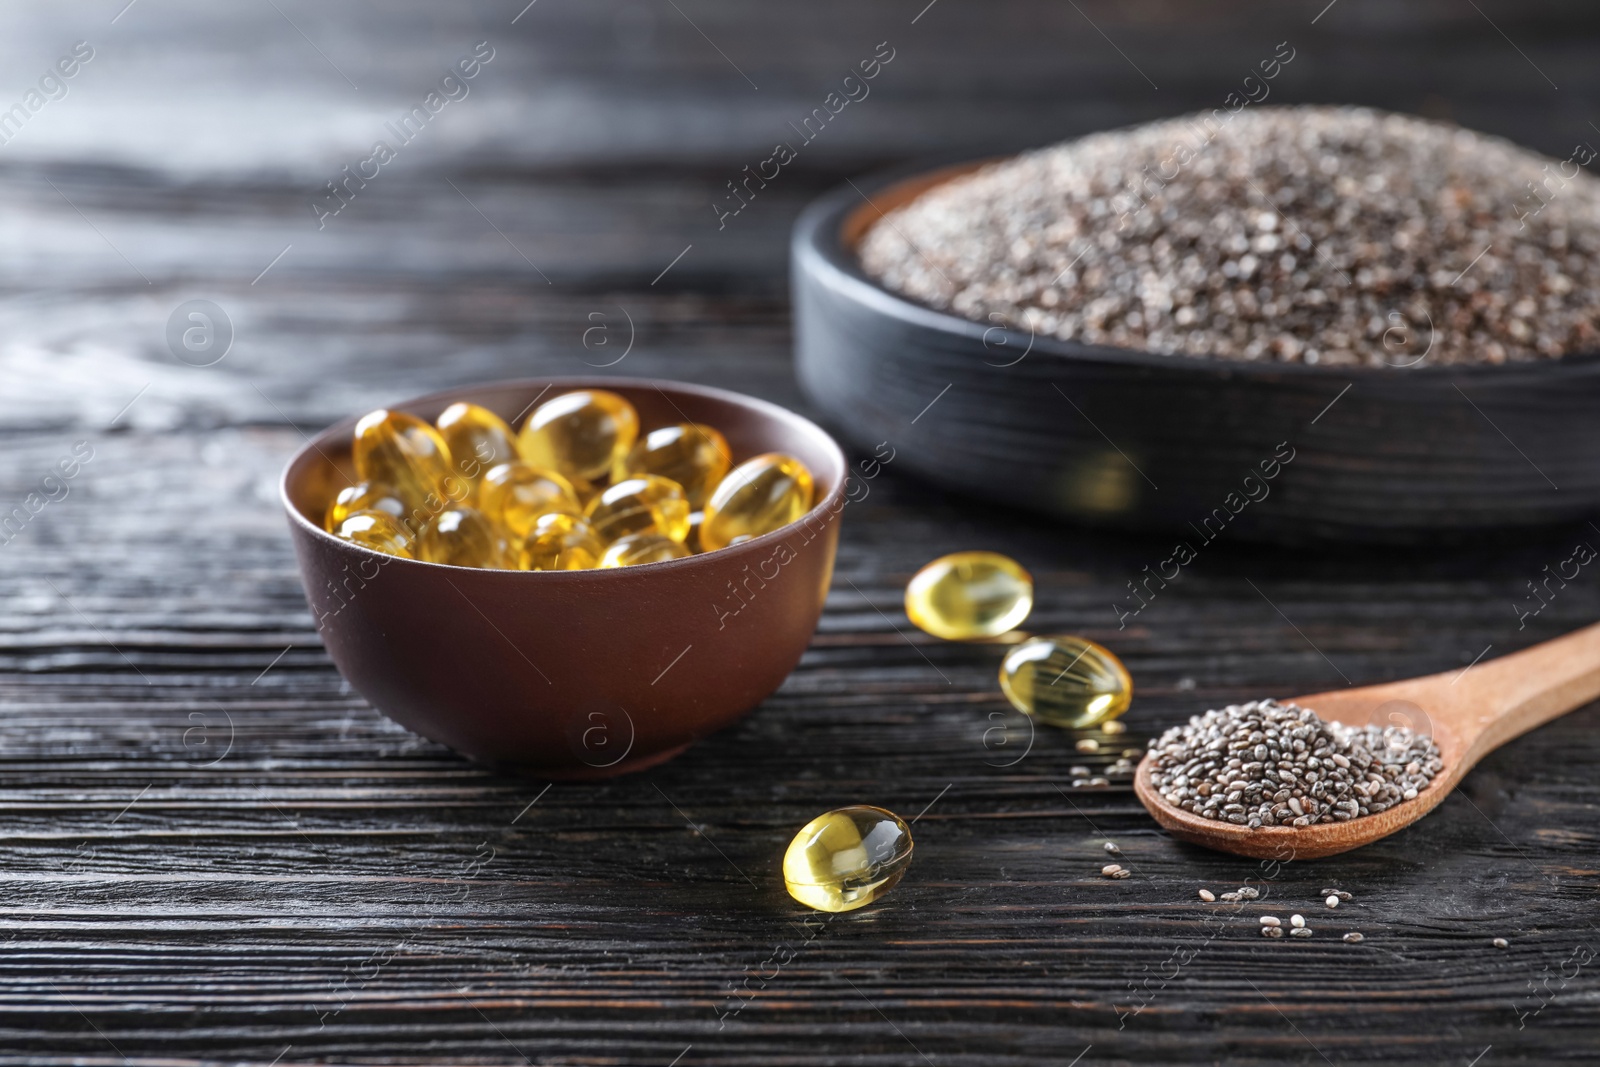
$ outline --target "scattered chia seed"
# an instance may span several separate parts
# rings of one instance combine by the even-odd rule
[[[1298,914],[1293,914],[1290,919],[1291,926],[1295,928],[1301,928],[1305,926],[1305,921],[1302,915]]]
[[[1262,936],[1273,938],[1283,938],[1284,932],[1280,927],[1267,926],[1263,926],[1260,931]]]
[[[1151,782],[1168,803],[1205,818],[1246,826],[1302,826],[1340,821],[1382,812],[1425,789],[1443,766],[1433,739],[1399,726],[1354,728],[1322,720],[1311,709],[1264,700],[1209,711],[1163,733],[1152,751]]]
[[[1325,897],[1330,896],[1335,896],[1342,901],[1348,901],[1353,898],[1353,894],[1347,891],[1337,889],[1329,888],[1321,890],[1321,895]],[[1343,757],[1336,757],[1336,759]]]
[[[1085,738],[1077,741],[1075,747],[1077,751],[1086,753],[1098,751],[1100,747],[1099,742],[1092,738]]]
[[[1399,366],[1536,360],[1593,349],[1600,338],[1600,181],[1581,168],[1553,189],[1544,168],[1555,163],[1509,142],[1442,123],[1355,107],[1266,107],[1239,113],[1223,130],[1207,135],[1204,116],[1188,116],[1100,134],[1026,153],[941,184],[878,220],[860,244],[863,268],[892,291],[972,319],[1090,344],[1128,347],[1177,356],[1333,365]],[[1534,204],[1528,189],[1549,190]]]
[[[1122,854],[1120,847],[1113,842],[1107,841],[1103,847],[1105,852],[1111,855],[1120,857]]]
[[[1492,943],[1493,947],[1504,949],[1508,947],[1509,943],[1506,939],[1497,937],[1493,939]]]
[[[1324,902],[1327,908],[1332,909],[1337,908],[1340,902],[1340,898],[1336,895],[1328,895]]]
[[[1127,726],[1119,720],[1112,720],[1101,724],[1100,728],[1103,733],[1110,735],[1121,734],[1126,732]]]
[[[1311,937],[1314,931],[1310,928],[1306,927],[1296,927],[1289,930],[1289,935],[1294,937],[1305,938]]]
[[[1260,921],[1263,926],[1272,927],[1277,927],[1281,926],[1281,921],[1275,916],[1266,915],[1260,917]]]
[[[1214,893],[1205,889],[1200,889],[1198,892],[1200,899],[1206,902],[1213,902],[1217,899]]]
[[[1115,877],[1123,868],[1118,864],[1113,863],[1103,866],[1100,873],[1106,877]]]
[[[1364,935],[1359,932],[1352,931],[1344,934],[1342,940],[1349,943],[1359,943],[1364,940]]]

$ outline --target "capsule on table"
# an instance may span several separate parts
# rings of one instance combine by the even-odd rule
[[[449,450],[456,472],[477,492],[488,472],[495,467],[519,458],[515,438],[509,426],[494,412],[475,404],[458,402],[445,409],[436,421],[436,425]]]
[[[905,591],[905,611],[912,622],[927,633],[948,640],[974,640],[997,637],[1019,626],[1030,613],[1033,603],[1032,577],[1015,560],[995,552],[970,551],[943,556],[924,566],[911,580]]]
[[[524,461],[535,467],[556,471],[569,479],[575,476],[591,481],[604,479],[633,446],[638,434],[639,422],[635,410],[627,400],[611,392],[600,390],[583,390],[562,395],[546,402],[532,412],[518,434],[517,445]]]
[[[578,516],[583,512],[573,485],[566,479],[553,471],[537,469],[517,459],[495,467],[487,473],[479,490],[478,510],[515,540],[526,537],[537,518],[545,514],[560,512]]]
[[[521,545],[521,569],[543,571],[592,569],[598,567],[607,547],[586,521],[569,513],[553,512],[538,516]]]
[[[1103,646],[1074,635],[1035,636],[1009,650],[1002,662],[999,674],[1001,689],[1016,709],[1053,725],[1071,729],[1087,729],[1118,718],[1131,705],[1132,679],[1121,661]]]
[[[478,511],[465,507],[453,507],[442,512],[424,525],[417,538],[417,557],[425,561],[464,567],[489,568],[506,568],[510,565],[507,550],[499,530]]]
[[[613,481],[620,481],[631,475],[654,474],[673,480],[681,486],[692,508],[699,511],[731,466],[731,452],[724,436],[713,427],[694,423],[682,423],[654,430],[638,441],[613,470]]]
[[[688,557],[692,553],[680,542],[656,533],[641,533],[621,537],[606,548],[599,565],[603,568],[618,568],[659,562]]]
[[[701,529],[701,542],[706,552],[725,547],[741,537],[754,538],[778,529],[803,517],[811,508],[814,491],[812,474],[798,458],[782,453],[765,453],[740,464],[724,477],[713,492],[704,509],[705,516]]]
[[[348,515],[333,532],[336,537],[368,549],[403,558],[415,558],[413,540],[409,533],[397,518],[386,511],[376,510],[365,510]]]
[[[913,845],[909,827],[894,813],[873,806],[852,806],[831,811],[811,821],[793,838],[784,856],[783,867],[786,888],[794,899],[814,909],[830,912],[846,912],[874,902],[896,885],[909,866]]]
[[[682,489],[670,479],[653,475],[632,476],[608,487],[590,501],[585,511],[585,518],[603,540],[611,542],[630,534],[655,533],[681,543],[688,533],[690,508]]]
[[[385,486],[367,482],[359,482],[340,491],[325,513],[325,529],[331,532],[337,531],[346,518],[360,511],[373,510],[386,512],[397,519],[404,520],[407,508],[394,491]]]
[[[429,497],[440,505],[447,499],[461,499],[466,493],[466,485],[452,474],[450,450],[437,430],[426,422],[402,412],[380,409],[366,415],[356,424],[352,445],[353,460],[360,481],[389,486],[409,513],[418,510],[431,511]]]

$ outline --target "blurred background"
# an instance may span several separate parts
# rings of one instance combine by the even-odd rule
[[[300,420],[317,425],[397,392],[383,383],[404,374],[403,393],[511,373],[584,371],[584,332],[625,303],[639,339],[622,370],[712,380],[732,366],[758,378],[764,393],[795,400],[786,365],[785,267],[787,228],[805,201],[849,175],[905,160],[993,154],[1121,124],[1217,105],[1283,40],[1296,50],[1268,102],[1357,102],[1446,117],[1562,156],[1577,137],[1590,136],[1597,20],[1583,3],[1464,0],[1204,3],[1006,0],[778,5],[696,0],[321,4],[284,0],[222,6],[177,0],[12,5],[0,12],[0,60],[8,88],[0,106],[19,101],[81,40],[94,57],[0,146],[3,332],[0,342],[0,417],[10,430],[109,419],[148,379],[156,384],[125,416],[127,426],[155,429]],[[894,53],[866,100],[850,106],[740,215],[717,227],[727,183],[766,158],[881,41]],[[320,229],[310,203],[371,150],[481,40],[495,56],[343,212]],[[174,364],[163,337],[168,313],[190,297],[216,300],[235,327],[233,351],[206,376]]]

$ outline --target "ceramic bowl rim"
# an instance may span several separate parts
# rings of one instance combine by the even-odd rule
[[[772,402],[730,390],[667,379],[625,377],[551,376],[494,380],[451,387],[383,405],[385,409],[406,411],[412,406],[460,400],[465,393],[512,388],[583,389],[638,388],[685,393],[749,408],[767,422],[794,423],[802,431],[815,436],[838,471],[834,486],[801,517],[773,531],[732,547],[775,545],[807,521],[844,497],[850,471],[847,457],[834,437],[808,418]],[[321,446],[338,442],[340,434],[348,435],[362,415],[344,417],[309,437],[286,461],[278,479],[278,497],[291,522],[332,545],[370,555],[382,561],[477,575],[494,575],[508,581],[559,582],[624,580],[630,575],[708,565],[704,562],[727,549],[719,549],[675,559],[625,567],[559,571],[531,571],[465,567],[393,556],[340,539],[305,516],[291,499],[290,478],[315,452],[331,463]]]

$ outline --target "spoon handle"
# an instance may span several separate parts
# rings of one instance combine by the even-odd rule
[[[1297,697],[1293,701],[1348,725],[1401,725],[1433,734],[1451,774],[1459,777],[1489,753],[1510,740],[1600,697],[1600,623],[1512,654],[1453,671],[1396,682]]]
[[[1459,732],[1467,763],[1472,763],[1512,739],[1600,697],[1600,623],[1468,669],[1441,684],[1444,674],[1420,681],[1434,682],[1430,695],[1436,711],[1422,701],[1417,701],[1432,715],[1444,716]]]

